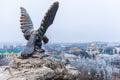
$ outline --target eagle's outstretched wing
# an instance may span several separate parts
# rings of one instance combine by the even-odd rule
[[[42,21],[39,29],[38,30],[38,31],[41,35],[43,37],[45,33],[48,28],[53,22],[54,19],[59,6],[59,2],[54,2],[48,10],[45,15]]]
[[[21,6],[21,11],[20,22],[22,31],[24,34],[25,39],[29,40],[30,36],[33,31],[33,24],[29,15],[26,10],[22,7]]]

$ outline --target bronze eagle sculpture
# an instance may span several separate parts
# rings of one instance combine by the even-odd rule
[[[42,20],[40,27],[36,30],[33,29],[33,24],[29,15],[25,9],[25,8],[22,7],[20,8],[21,10],[20,22],[22,31],[24,34],[25,39],[28,40],[28,41],[24,49],[22,50],[20,58],[28,58],[32,56],[35,52],[39,52],[40,53],[45,51],[42,49],[41,48],[42,44],[42,40],[45,44],[48,43],[48,39],[45,35],[46,32],[48,28],[53,22],[59,6],[59,2],[57,2],[57,1],[53,3],[46,13],[43,19]]]

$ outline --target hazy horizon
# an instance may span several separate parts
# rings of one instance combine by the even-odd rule
[[[72,1],[68,0],[58,0],[60,4],[57,14],[53,23],[48,30],[46,34],[48,37],[50,41],[50,43],[54,43],[59,42],[59,43],[66,42],[78,43],[85,42],[99,41],[108,42],[120,42],[120,36],[119,38],[120,32],[120,5],[120,1],[118,0],[76,0]],[[0,23],[1,27],[0,34],[1,40],[0,38],[0,43],[5,42],[12,43],[10,42],[25,43],[26,41],[23,36],[23,33],[21,32],[19,20],[20,14],[20,6],[25,7],[31,17],[35,29],[39,28],[41,21],[45,13],[52,3],[56,1],[56,0],[31,0],[32,1],[26,0],[15,0],[11,1],[5,0],[1,0],[0,3],[0,18],[1,16]]]

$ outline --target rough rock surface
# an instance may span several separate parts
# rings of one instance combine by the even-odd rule
[[[73,67],[69,66],[65,66],[60,63],[61,62],[48,57],[42,59],[36,58],[31,58],[22,60],[20,59],[16,59],[10,63],[11,64],[7,67],[1,67],[0,70],[0,80],[79,80],[79,78],[80,72],[76,69]]]

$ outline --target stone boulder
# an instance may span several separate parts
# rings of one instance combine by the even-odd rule
[[[60,63],[62,62],[53,59],[49,57],[46,57],[42,59],[38,58],[32,58],[21,60],[22,59],[17,59],[17,58],[10,62],[12,63],[8,64],[10,65],[6,67],[1,67],[0,70],[0,80],[79,80],[79,78],[80,72],[75,68],[70,66],[66,66],[62,64]]]

